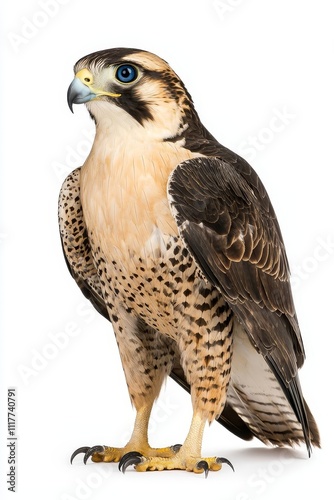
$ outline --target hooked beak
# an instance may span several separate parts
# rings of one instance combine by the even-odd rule
[[[79,71],[76,75],[69,88],[68,87],[67,98],[68,105],[73,114],[73,104],[81,104],[92,100],[104,95],[116,98],[121,96],[121,94],[117,94],[104,91],[93,87],[93,74],[86,68]]]
[[[90,90],[88,86],[83,83],[78,77],[75,77],[70,86],[67,93],[67,98],[68,106],[73,114],[73,104],[79,104],[87,102],[95,98],[96,94]]]

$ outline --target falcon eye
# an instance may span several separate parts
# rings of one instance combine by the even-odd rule
[[[116,78],[122,83],[131,83],[136,79],[138,75],[138,71],[136,67],[133,66],[128,64],[124,64],[124,65],[119,66],[116,71]]]

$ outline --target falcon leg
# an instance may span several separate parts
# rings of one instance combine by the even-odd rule
[[[227,459],[220,457],[212,457],[202,458],[201,453],[203,434],[206,422],[212,422],[221,412],[225,404],[230,375],[232,348],[233,317],[231,311],[222,299],[216,304],[215,315],[211,312],[206,315],[203,313],[198,323],[200,327],[196,330],[185,325],[179,340],[179,349],[182,354],[181,362],[187,379],[191,387],[191,394],[194,411],[190,429],[184,443],[173,457],[150,457],[131,454],[128,458],[128,464],[126,455],[120,464],[123,471],[130,465],[135,465],[136,471],[142,471],[172,469],[181,469],[198,473],[220,470],[224,462],[233,468],[231,464]],[[188,321],[192,321],[190,314]]]
[[[178,444],[164,448],[152,448],[148,442],[148,425],[153,404],[159,394],[163,381],[170,371],[174,355],[173,344],[168,338],[160,338],[159,334],[140,320],[130,316],[123,311],[114,322],[114,328],[122,361],[131,400],[137,411],[134,427],[130,440],[124,447],[119,448],[98,445],[91,447],[86,446],[78,448],[72,455],[71,461],[80,453],[84,453],[84,464],[90,458],[95,462],[119,462],[123,456],[134,451],[147,457],[173,457],[179,448]]]
[[[171,457],[179,450],[179,445],[170,446],[165,448],[151,448],[148,442],[148,426],[152,405],[151,403],[149,406],[144,406],[137,411],[133,432],[129,442],[123,447],[119,448],[99,445],[91,447],[80,447],[71,455],[71,464],[76,455],[84,453],[83,462],[84,460],[85,465],[90,457],[93,462],[119,462],[123,456],[133,452],[134,450],[141,455],[149,457]]]

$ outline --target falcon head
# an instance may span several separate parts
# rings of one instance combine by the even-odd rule
[[[75,77],[68,90],[68,101],[69,107],[73,112],[73,104],[85,103],[92,117],[98,126],[104,121],[108,121],[115,125],[126,129],[127,131],[144,127],[146,132],[149,131],[151,136],[164,140],[180,138],[191,122],[198,121],[191,98],[180,79],[165,61],[152,53],[136,49],[116,48],[97,52],[85,56],[76,63],[74,69]]]

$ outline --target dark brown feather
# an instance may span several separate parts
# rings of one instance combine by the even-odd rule
[[[171,173],[168,190],[171,206],[185,244],[197,262],[205,276],[220,290],[248,334],[255,348],[263,355],[282,388],[302,427],[308,449],[312,440],[307,412],[298,380],[298,369],[304,361],[304,349],[293,302],[289,280],[289,270],[284,246],[276,217],[268,196],[260,182],[256,182],[256,174],[250,171],[245,178],[232,164],[219,158],[199,158],[183,162]],[[246,180],[251,180],[251,186]]]
[[[295,375],[297,367],[301,367],[304,357],[304,351],[293,302],[289,280],[289,272],[285,250],[275,215],[267,196],[260,198],[235,168],[228,163],[216,158],[201,158],[183,162],[173,171],[169,184],[172,208],[176,211],[176,219],[186,243],[205,273],[214,284],[219,287],[228,301],[241,316],[253,317],[255,322],[254,326],[249,325],[248,331],[259,350],[263,344],[263,354],[267,355],[269,351],[280,349],[280,344],[286,341],[277,337],[276,328],[278,322],[289,340],[294,346],[292,353],[296,357],[289,362],[285,374],[287,382]],[[258,329],[269,334],[268,340],[264,342],[257,334]],[[269,322],[266,316],[267,310],[271,313]],[[263,198],[267,202],[262,204]]]

